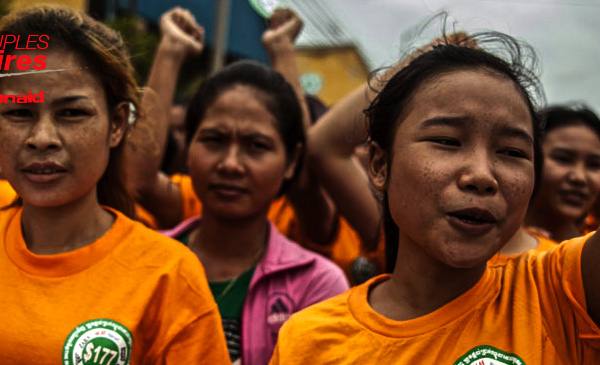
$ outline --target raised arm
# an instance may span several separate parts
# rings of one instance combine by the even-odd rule
[[[581,264],[581,268],[588,313],[597,326],[600,326],[600,272],[598,264],[600,261],[600,236],[598,230],[586,243],[582,251]]]
[[[182,219],[183,204],[178,186],[172,183],[167,175],[160,171],[160,165],[164,154],[169,122],[169,113],[174,95],[178,75],[184,60],[188,57],[200,54],[203,49],[203,28],[197,25],[193,16],[189,11],[179,8],[174,8],[162,15],[160,22],[161,39],[153,61],[148,82],[148,90],[141,101],[145,111],[142,118],[138,120],[131,130],[127,145],[127,168],[130,184],[140,204],[154,215],[160,228],[170,228]]]
[[[313,242],[324,245],[329,243],[333,235],[336,226],[335,221],[337,217],[333,203],[305,163],[299,174],[297,183],[291,189],[287,195],[292,204],[301,228],[304,233]],[[303,112],[303,121],[306,131],[310,125],[310,116],[300,81],[293,44],[303,26],[302,20],[291,9],[276,9],[269,20],[269,27],[263,35],[262,41],[270,59],[271,67],[282,74],[295,91]]]
[[[311,169],[319,176],[319,180],[334,201],[338,210],[356,230],[367,250],[373,250],[377,247],[380,218],[377,202],[371,192],[366,172],[359,163],[354,154],[355,147],[361,142],[366,140],[367,132],[363,111],[368,105],[373,96],[368,86],[364,84],[335,105],[308,131],[308,161]]]

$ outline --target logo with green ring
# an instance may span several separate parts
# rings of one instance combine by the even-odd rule
[[[249,0],[250,4],[259,15],[265,18],[269,18],[273,12],[280,4],[280,0]]]
[[[133,338],[131,332],[123,325],[115,321],[108,319],[95,319],[83,323],[79,325],[68,335],[63,348],[63,365],[129,365]]]
[[[454,365],[526,365],[526,363],[518,356],[514,354],[505,352],[491,346],[477,346],[467,352],[454,363]]]

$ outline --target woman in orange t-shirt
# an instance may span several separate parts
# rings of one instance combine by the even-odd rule
[[[537,101],[543,100],[541,84],[523,60],[535,60],[535,55],[511,37],[496,32],[471,36],[497,53],[449,43],[443,39],[434,47],[423,52],[388,78],[367,110],[370,146],[369,179],[381,198],[387,245],[397,247],[396,262],[391,274],[379,276],[338,296],[293,315],[282,327],[271,364],[439,363],[460,365],[473,364],[593,364],[600,362],[600,268],[600,237],[590,235],[541,253],[530,251],[508,260],[505,265],[488,265],[487,261],[505,245],[521,227],[534,186],[536,169],[541,167],[537,150],[540,125],[536,110]]]
[[[218,311],[205,279],[203,268],[189,250],[130,219],[134,214],[134,205],[123,180],[122,149],[134,105],[139,111],[138,90],[124,43],[117,33],[83,13],[56,6],[39,6],[11,12],[0,20],[0,39],[6,39],[11,35],[30,40],[44,40],[39,49],[23,49],[7,42],[4,56],[14,55],[20,58],[5,72],[13,75],[0,79],[0,93],[6,98],[12,95],[38,95],[44,101],[29,103],[4,102],[0,104],[0,168],[20,198],[10,207],[0,210],[0,285],[2,296],[0,347],[3,364],[188,364],[206,362],[224,365],[228,359]],[[32,60],[45,60],[45,71],[20,74],[17,66]]]
[[[591,210],[600,193],[600,120],[591,109],[583,105],[553,105],[542,110],[541,115],[544,121],[544,129],[542,145],[544,160],[540,182],[530,204],[525,222],[527,226],[547,232],[550,238],[556,241],[561,241],[580,236],[585,232],[582,227],[582,220]]]

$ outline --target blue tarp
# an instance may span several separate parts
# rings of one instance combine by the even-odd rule
[[[265,19],[255,12],[247,0],[230,0],[230,16],[228,38],[228,54],[241,58],[249,58],[264,63],[268,62],[267,54],[261,44],[261,37],[267,26]],[[217,6],[218,0],[138,0],[136,6],[137,14],[156,24],[163,13],[176,5],[189,10],[193,13],[198,23],[204,26],[206,45],[210,47],[214,44]],[[121,7],[126,7],[127,0],[118,0]]]

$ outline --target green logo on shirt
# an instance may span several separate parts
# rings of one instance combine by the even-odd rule
[[[129,365],[132,345],[132,334],[126,327],[115,321],[107,319],[95,319],[83,323],[77,326],[68,336],[63,348],[63,365]]]
[[[453,364],[456,365],[526,365],[524,361],[517,355],[504,352],[491,346],[479,346],[470,350]]]

